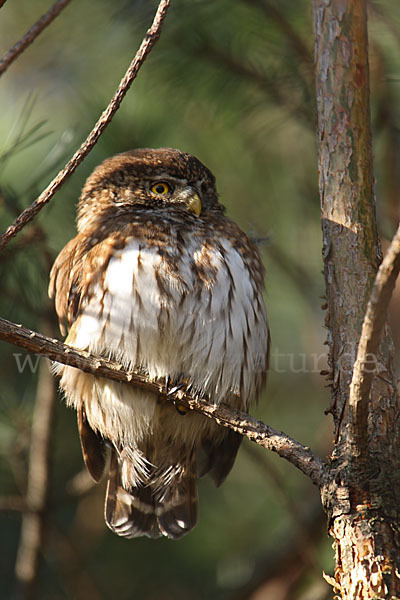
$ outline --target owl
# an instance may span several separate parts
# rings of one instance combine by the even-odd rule
[[[124,369],[142,371],[150,380],[162,379],[170,391],[183,388],[213,404],[224,403],[245,411],[258,398],[266,377],[269,349],[269,333],[262,293],[264,270],[256,247],[237,225],[225,215],[223,206],[219,203],[213,174],[196,157],[174,149],[135,149],[109,158],[96,168],[84,185],[78,205],[77,234],[61,251],[51,270],[49,292],[54,299],[62,333],[68,332],[65,342],[76,348],[119,362]],[[219,487],[233,466],[241,441],[239,434],[221,427],[207,417],[132,386],[85,373],[71,366],[57,365],[56,369],[68,405],[76,409],[83,456],[88,470],[96,482],[108,471],[105,511],[106,524],[118,535],[133,538],[138,536],[179,538],[193,528],[198,518],[197,479],[207,473]]]

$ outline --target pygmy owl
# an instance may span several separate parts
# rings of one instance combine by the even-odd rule
[[[265,379],[268,360],[269,334],[263,298],[263,267],[256,247],[234,222],[225,216],[223,207],[218,201],[214,175],[194,156],[169,148],[138,149],[109,158],[96,168],[84,186],[78,206],[77,234],[60,253],[51,271],[49,294],[54,297],[62,334],[68,328],[67,343],[79,349],[116,360],[126,369],[139,369],[151,379],[162,378],[174,387],[182,382],[191,392],[216,404],[223,402],[245,411],[257,399]],[[95,480],[99,481],[106,466],[106,446],[111,448],[105,511],[106,524],[117,534],[130,538],[139,536],[179,538],[190,530],[197,522],[197,478],[208,472],[218,487],[231,470],[241,441],[241,436],[220,426],[202,415],[160,400],[153,394],[128,385],[87,374],[73,367],[57,365],[67,404],[76,408],[83,455],[87,468]]]

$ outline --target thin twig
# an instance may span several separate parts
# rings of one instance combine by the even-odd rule
[[[39,35],[60,13],[69,3],[72,0],[58,0],[27,32],[0,60],[0,77],[15,60]],[[0,6],[1,7],[3,3]]]
[[[291,24],[284,16],[276,6],[261,0],[247,0],[247,2],[262,10],[269,20],[272,20],[285,36],[286,38],[296,51],[301,60],[306,64],[311,77],[313,74],[313,58],[312,53],[304,41]]]
[[[302,262],[294,257],[289,255],[278,243],[271,241],[268,246],[268,255],[284,273],[294,284],[301,295],[308,299],[310,303],[315,303],[315,283],[308,270],[304,266]]]
[[[80,471],[70,480],[66,483],[65,490],[69,495],[73,498],[87,494],[91,490],[97,485],[85,467]]]
[[[86,352],[77,350],[57,340],[50,338],[0,318],[0,338],[27,350],[64,364],[78,368],[85,372],[95,375],[130,384],[154,393],[172,402],[178,401],[192,410],[199,412],[223,426],[233,430],[245,436],[252,441],[278,454],[290,462],[310,478],[314,484],[320,486],[323,482],[326,467],[325,463],[310,450],[280,431],[274,429],[243,412],[234,409],[224,404],[214,405],[209,404],[205,399],[193,398],[181,390],[172,395],[166,395],[165,383],[161,381],[149,381],[145,374],[135,371],[124,371],[121,365],[114,361],[110,361],[98,356],[93,356]]]
[[[72,174],[94,146],[105,129],[111,121],[147,56],[160,36],[161,27],[170,4],[171,0],[160,0],[152,25],[148,30],[135,56],[106,109],[103,112],[89,135],[67,164],[57,175],[37,199],[17,217],[14,223],[0,236],[0,250],[2,250],[6,245],[25,225],[31,221],[62,185],[68,177]]]
[[[38,574],[40,554],[44,545],[45,524],[47,517],[47,510],[49,487],[49,458],[51,446],[51,438],[56,390],[54,380],[46,364],[42,363],[40,369],[33,420],[29,457],[29,464],[28,483],[26,497],[26,511],[23,515],[21,533],[15,569],[17,582],[16,598],[23,600],[33,599]]]
[[[81,544],[75,542],[69,534],[61,530],[53,520],[49,537],[51,546],[49,554],[52,562],[57,561],[67,596],[66,597],[76,600],[103,600],[105,597],[98,583],[92,574],[90,567],[86,564],[87,558],[83,553]]]
[[[352,429],[349,440],[366,458],[367,455],[367,444],[368,432],[367,425],[369,397],[373,378],[376,374],[377,354],[384,325],[387,318],[387,310],[400,269],[400,224],[378,270],[372,289],[365,315],[350,387],[350,392],[348,405],[352,415]]]
[[[310,126],[313,130],[315,126],[314,112],[302,103],[296,101],[292,88],[285,90],[283,85],[277,85],[277,81],[270,75],[247,62],[236,57],[226,52],[216,45],[205,41],[201,49],[205,56],[210,58],[215,63],[219,63],[232,72],[247,80],[252,82],[269,95],[273,102],[279,107],[284,107],[292,115],[297,118],[300,116],[309,128]]]

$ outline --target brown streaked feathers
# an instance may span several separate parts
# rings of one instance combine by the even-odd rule
[[[78,207],[77,234],[60,253],[51,271],[49,293],[54,298],[62,332],[68,331],[66,342],[78,348],[119,361],[124,368],[140,369],[150,378],[160,378],[189,386],[190,393],[207,397],[211,403],[223,402],[244,410],[257,400],[265,380],[268,362],[269,334],[262,294],[264,271],[256,248],[235,223],[226,217],[217,197],[214,175],[192,155],[168,148],[139,149],[112,157],[97,167],[84,185]],[[116,534],[130,538],[139,536],[180,538],[198,522],[197,478],[208,473],[219,486],[232,468],[241,440],[238,434],[223,429],[202,415],[161,402],[151,393],[81,372],[71,367],[58,365],[56,369],[68,404],[77,410],[79,431],[85,463],[93,478],[98,482],[106,467],[106,445],[111,447],[105,514],[106,523]]]

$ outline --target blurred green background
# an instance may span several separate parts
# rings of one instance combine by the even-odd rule
[[[272,343],[271,369],[267,389],[253,414],[327,457],[332,443],[332,419],[324,414],[331,399],[321,370],[326,368],[322,267],[315,126],[312,13],[311,0],[173,0],[161,37],[113,121],[87,159],[29,227],[0,256],[1,281],[0,316],[60,338],[47,292],[49,268],[58,251],[75,233],[75,210],[81,187],[94,166],[110,155],[137,147],[172,146],[194,154],[215,173],[222,204],[245,231],[258,240],[267,271],[265,296],[271,325]],[[321,572],[333,573],[333,555],[316,488],[289,464],[245,441],[232,473],[218,491],[206,478],[200,482],[200,523],[181,542],[120,539],[105,528],[103,517],[104,482],[94,487],[85,479],[75,419],[60,397],[56,400],[52,439],[50,493],[36,599],[46,599],[237,600],[322,599],[332,596]],[[82,0],[72,3],[3,76],[0,83],[0,224],[3,231],[23,208],[29,205],[79,146],[110,99],[152,19],[156,2],[141,0]],[[36,357],[22,369],[25,352],[1,342],[0,441],[0,598],[12,598],[15,588],[14,568],[21,530],[21,501],[26,488],[31,425],[35,405],[38,370]],[[372,104],[378,221],[383,239],[391,236],[399,216],[400,4],[395,0],[371,1],[369,17]],[[46,1],[9,0],[0,10],[1,53],[5,52],[50,6]]]

